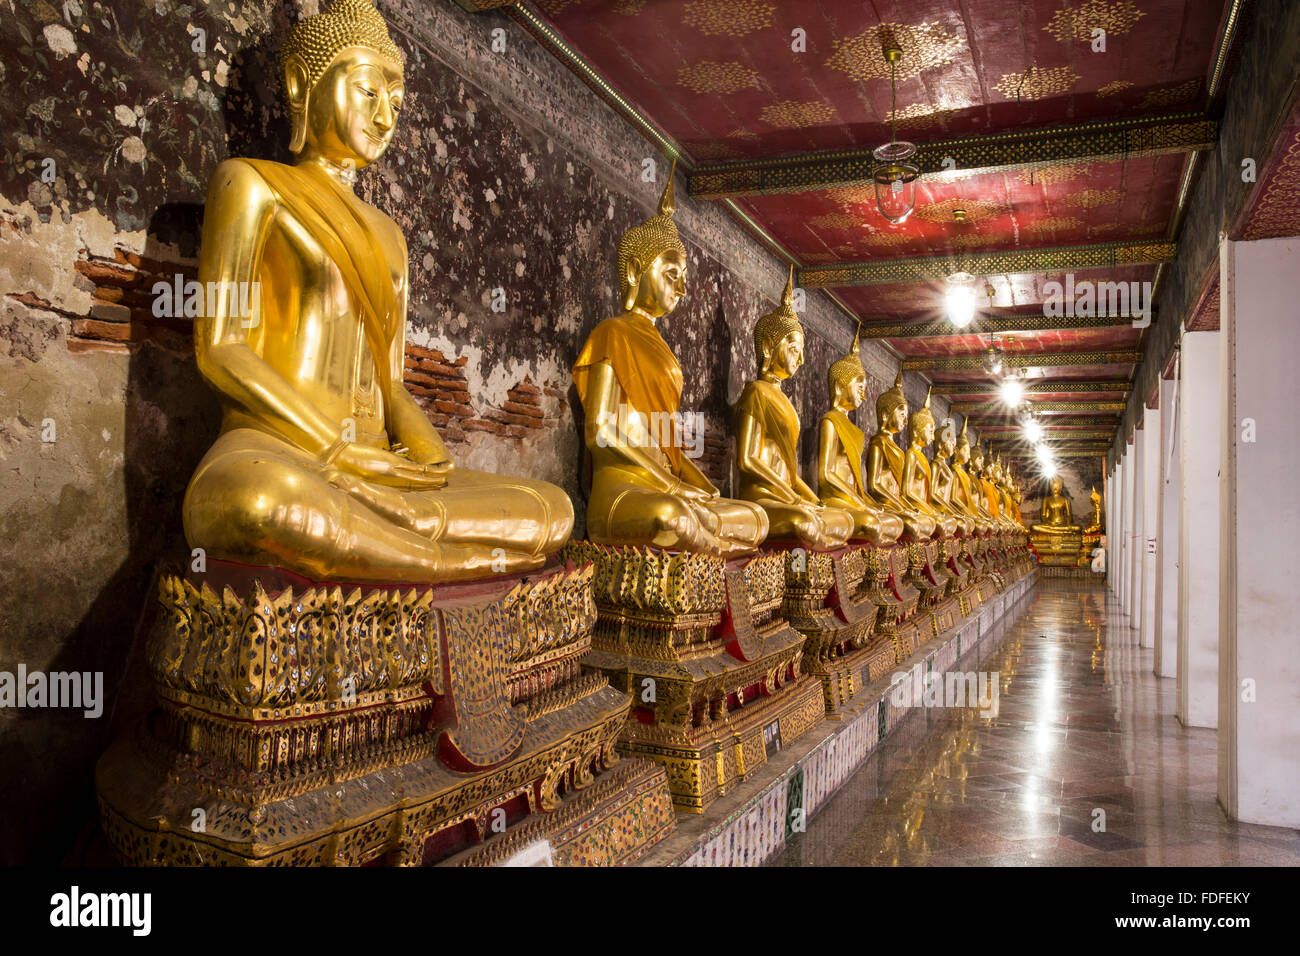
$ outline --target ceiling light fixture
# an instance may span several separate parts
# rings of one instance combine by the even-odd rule
[[[1018,379],[1009,378],[1002,383],[1000,390],[1000,394],[1004,403],[1013,409],[1023,403],[1025,396],[1024,386]]]
[[[973,321],[976,309],[976,295],[971,274],[964,272],[957,272],[947,277],[947,288],[945,296],[946,310],[949,321],[957,328],[965,328]]]
[[[900,224],[907,220],[915,207],[916,195],[916,182],[920,174],[919,166],[909,161],[917,149],[913,143],[898,140],[896,134],[896,66],[904,53],[891,36],[882,40],[882,54],[890,64],[891,90],[891,138],[889,142],[874,149],[873,154],[876,162],[872,170],[877,208],[883,217],[893,224]]]
[[[981,360],[984,370],[989,374],[995,376],[1001,373],[1003,365],[1004,351],[998,346],[996,334],[991,338],[989,347],[982,353]]]
[[[1043,441],[1044,433],[1042,426],[1036,421],[1031,418],[1023,424],[1023,432],[1027,441],[1035,445]]]

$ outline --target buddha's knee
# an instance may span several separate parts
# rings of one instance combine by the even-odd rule
[[[287,546],[302,548],[311,540],[333,540],[338,534],[341,515],[330,504],[338,492],[286,463],[268,457],[241,456],[207,469],[191,486],[185,502],[185,526],[193,546],[207,546],[236,553],[278,552]]]
[[[653,511],[653,534],[654,544],[658,547],[673,549],[684,543],[688,543],[698,536],[699,523],[691,509],[682,502],[673,498],[664,497],[656,501]]]

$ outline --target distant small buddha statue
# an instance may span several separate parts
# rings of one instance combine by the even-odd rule
[[[908,408],[902,385],[901,366],[893,387],[881,393],[876,402],[878,429],[868,443],[865,475],[867,492],[879,507],[902,518],[907,533],[917,540],[926,540],[933,536],[939,527],[933,515],[916,508],[904,500],[900,492],[904,467],[904,453],[892,436],[905,428],[908,422]]]
[[[976,520],[963,511],[953,500],[956,481],[956,475],[949,462],[955,451],[957,438],[954,422],[949,417],[940,428],[935,436],[936,449],[931,465],[930,504],[936,511],[954,518],[958,529],[965,535],[973,534],[976,529]]]
[[[1088,523],[1084,530],[1085,534],[1093,535],[1101,533],[1103,529],[1102,504],[1100,495],[1094,486],[1090,491],[1091,512]]]
[[[1080,534],[1082,529],[1073,523],[1071,504],[1070,499],[1062,494],[1063,483],[1060,477],[1053,477],[1050,483],[1050,494],[1044,498],[1041,510],[1041,522],[1033,526],[1032,530],[1042,534]]]
[[[876,546],[892,545],[904,531],[904,521],[898,516],[879,509],[869,502],[862,475],[865,435],[849,416],[864,402],[866,391],[866,374],[860,358],[858,335],[856,333],[850,352],[832,364],[828,371],[828,386],[832,408],[822,417],[819,428],[818,483],[822,503],[846,510],[854,517],[854,528],[850,538],[865,540]]]
[[[590,334],[573,367],[572,376],[584,413],[584,440],[592,465],[592,485],[587,511],[587,538],[599,544],[647,546],[725,556],[753,553],[768,533],[767,513],[755,503],[720,497],[718,490],[684,452],[679,418],[683,379],[680,365],[655,323],[673,310],[687,291],[687,255],[672,218],[675,207],[671,170],[655,216],[625,232],[618,246],[618,269],[624,312],[600,323]]]
[[[1009,464],[1005,467],[1002,463],[999,455],[997,461],[996,469],[998,477],[995,484],[1000,492],[1002,512],[1013,524],[1024,526],[1013,496]]]
[[[904,502],[934,519],[942,536],[951,537],[956,531],[958,523],[955,517],[935,507],[931,501],[931,486],[932,468],[923,450],[934,442],[935,424],[930,407],[931,390],[928,390],[923,404],[911,416],[908,424],[909,446],[904,456],[903,473],[900,485],[901,496]]]
[[[962,431],[958,436],[953,458],[952,468],[955,479],[952,498],[953,503],[976,522],[976,530],[980,533],[986,533],[992,530],[994,523],[983,502],[983,497],[976,479],[973,479],[968,470],[968,464],[971,458],[971,446],[967,434],[967,424],[964,419]]]
[[[971,471],[973,482],[983,500],[983,504],[994,524],[995,530],[1004,531],[1008,528],[1003,516],[999,497],[990,478],[986,472],[986,459],[981,443],[976,443],[972,452]]]
[[[778,308],[758,319],[753,332],[760,376],[747,384],[735,406],[736,449],[741,497],[762,506],[769,519],[769,539],[790,539],[811,550],[830,550],[843,546],[854,528],[854,517],[846,510],[824,504],[800,476],[797,444],[800,427],[799,416],[780,385],[803,365],[804,332],[793,307],[793,267]]]
[[[198,278],[209,289],[255,288],[251,314],[242,314],[241,296],[222,293],[193,326],[198,370],[219,396],[224,411],[220,434],[193,474],[182,505],[186,537],[210,557],[285,568],[316,579],[426,583],[536,568],[566,541],[573,523],[572,504],[563,489],[543,482],[503,477],[456,467],[428,417],[402,383],[409,287],[407,245],[397,224],[353,193],[356,171],[380,159],[391,142],[404,96],[404,64],[380,14],[365,0],[336,0],[323,13],[298,21],[284,41],[280,61],[296,165],[236,157],[218,165],[208,186]]]

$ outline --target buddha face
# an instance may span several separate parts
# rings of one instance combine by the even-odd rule
[[[928,446],[934,441],[935,425],[931,418],[913,419],[911,434],[913,443],[922,447]]]
[[[686,293],[687,264],[684,257],[678,250],[672,249],[659,254],[646,268],[641,268],[635,257],[629,264],[629,284],[635,291],[632,297],[633,306],[656,318],[670,313]]]
[[[964,441],[955,446],[955,461],[957,464],[964,465],[970,460],[970,447],[968,442]]]
[[[906,427],[909,415],[907,405],[903,403],[895,407],[886,422],[887,430],[889,434],[896,434],[903,431]]]
[[[769,360],[767,371],[773,374],[780,379],[786,379],[793,375],[804,363],[804,348],[805,342],[803,333],[797,330],[789,333],[778,343]]]
[[[402,65],[365,47],[350,47],[339,53],[314,88],[307,92],[303,87],[303,76],[297,64],[291,63],[286,72],[286,84],[291,105],[306,100],[306,148],[336,164],[361,168],[377,160],[389,146],[404,97]]]
[[[846,384],[836,383],[833,399],[835,405],[851,409],[856,409],[865,401],[867,384],[865,375],[856,375]]]
[[[1061,496],[1063,487],[1063,481],[1059,477],[1051,479],[1050,488],[1052,496]]]
[[[937,457],[947,458],[954,454],[955,448],[955,439],[950,431],[946,431],[940,433],[938,437],[937,453]]]

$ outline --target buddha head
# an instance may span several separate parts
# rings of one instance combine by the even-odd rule
[[[982,445],[977,441],[971,451],[971,469],[973,474],[978,477],[982,476],[984,467],[985,457]]]
[[[859,407],[865,399],[866,389],[866,374],[860,358],[859,334],[855,333],[853,343],[849,352],[830,366],[828,370],[828,385],[831,401],[834,407],[850,411]]]
[[[306,151],[347,169],[359,169],[377,160],[388,148],[404,98],[403,64],[401,52],[392,41],[382,17],[369,0],[335,0],[323,13],[300,20],[289,32],[281,48],[280,65],[291,121],[291,151],[298,155]]]
[[[891,435],[900,432],[906,427],[908,416],[907,402],[903,390],[901,365],[894,385],[879,395],[876,401],[877,422],[880,432]]]
[[[673,180],[675,169],[674,158],[656,215],[624,232],[618,247],[618,269],[623,306],[626,311],[639,310],[656,319],[671,312],[686,293],[687,253],[674,223],[675,199]]]
[[[930,445],[934,441],[935,429],[935,422],[930,407],[932,388],[927,390],[927,395],[922,406],[911,416],[909,424],[909,436],[913,445],[923,447]]]
[[[969,440],[967,436],[967,422],[964,418],[962,430],[957,438],[954,452],[956,464],[963,465],[970,461],[971,455],[971,448]]]
[[[939,428],[936,434],[937,445],[936,450],[936,458],[946,460],[954,454],[957,440],[955,425],[952,419],[948,417]]]
[[[1060,477],[1053,477],[1049,482],[1050,492],[1052,497],[1062,497],[1063,482]]]
[[[754,329],[754,341],[758,359],[760,374],[781,379],[789,378],[804,362],[804,332],[793,305],[793,267],[792,265],[780,306],[758,319]]]

